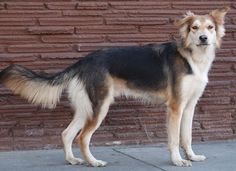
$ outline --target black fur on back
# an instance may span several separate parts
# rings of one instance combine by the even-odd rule
[[[177,78],[177,74],[191,74],[192,72],[191,68],[186,59],[181,56],[177,50],[177,46],[175,42],[158,45],[159,44],[150,44],[139,47],[140,46],[121,47],[104,49],[96,51],[90,54],[86,57],[73,65],[71,70],[76,72],[80,75],[78,76],[84,81],[90,93],[93,89],[105,84],[104,82],[105,74],[109,74],[115,77],[126,80],[128,85],[129,86],[147,90],[158,90],[166,87],[167,83],[167,78],[171,78],[172,84],[175,84]],[[181,66],[177,66],[176,61],[180,61]]]
[[[85,85],[90,99],[93,105],[96,106],[100,103],[99,100],[103,100],[105,97],[107,91],[103,88],[107,86],[106,74],[116,77],[127,81],[127,87],[134,88],[149,91],[154,91],[161,90],[166,88],[167,84],[171,84],[175,94],[175,89],[179,75],[184,74],[192,74],[191,68],[186,59],[182,57],[179,53],[177,49],[177,44],[173,42],[170,43],[160,44],[150,44],[142,46],[118,47],[98,50],[94,52],[89,54],[84,58],[79,61],[70,67],[65,70],[70,75],[77,75],[79,79],[83,81]]]

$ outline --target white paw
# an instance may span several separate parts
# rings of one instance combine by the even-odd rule
[[[107,162],[100,160],[97,160],[90,162],[90,165],[94,167],[105,167],[107,164]]]
[[[203,155],[191,155],[193,156],[188,156],[188,159],[192,161],[202,161],[206,159],[207,158]]]
[[[188,167],[192,166],[192,164],[190,160],[178,159],[180,160],[177,160],[173,161],[174,165],[181,167]]]
[[[79,165],[84,163],[84,160],[83,160],[79,158],[67,158],[69,159],[65,159],[72,165]]]

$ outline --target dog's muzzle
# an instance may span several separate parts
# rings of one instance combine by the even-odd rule
[[[206,35],[203,35],[199,36],[200,43],[199,46],[204,45],[208,45],[208,37]]]

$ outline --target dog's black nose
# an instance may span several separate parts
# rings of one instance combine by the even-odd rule
[[[201,42],[202,43],[206,43],[208,38],[207,37],[206,35],[201,35],[199,38]]]

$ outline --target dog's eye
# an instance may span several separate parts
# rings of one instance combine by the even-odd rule
[[[193,30],[197,30],[199,28],[197,26],[193,26],[192,28]]]
[[[211,29],[213,29],[213,27],[214,26],[210,25],[208,27],[209,31]]]

